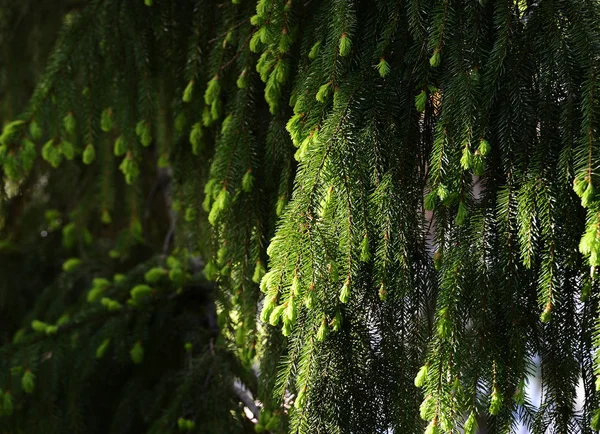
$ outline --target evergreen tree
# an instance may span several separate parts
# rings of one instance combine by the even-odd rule
[[[0,1],[0,179],[0,432],[21,433],[417,433],[510,433],[522,422],[531,433],[588,433],[600,429],[600,196],[595,196],[600,184],[600,3],[594,0],[129,0]],[[528,390],[537,359],[541,360],[541,403]]]

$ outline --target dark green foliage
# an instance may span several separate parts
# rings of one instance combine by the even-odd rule
[[[600,3],[587,0],[257,0],[77,0],[46,2],[1,0],[0,5],[0,117],[4,125],[0,141],[0,428],[17,433],[155,433],[184,432],[403,433],[512,432],[520,421],[533,433],[587,433],[600,427],[597,387],[600,370],[600,327],[597,268],[600,264],[599,134]],[[541,360],[542,402],[538,408],[526,388],[537,356]],[[583,410],[574,410],[578,392],[584,394]]]

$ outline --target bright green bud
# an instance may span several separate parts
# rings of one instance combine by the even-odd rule
[[[103,342],[97,347],[96,352],[96,358],[99,359],[103,358],[110,345],[110,338],[107,338],[103,340]]]
[[[159,157],[157,161],[157,167],[160,168],[165,168],[169,166],[169,158],[168,154],[164,153],[162,153]]]
[[[242,178],[242,184],[241,182],[242,190],[247,193],[251,191],[252,191],[254,183],[254,178],[251,172],[251,170],[248,170],[244,175]]]
[[[151,284],[155,284],[156,283],[163,277],[168,274],[167,270],[161,267],[154,267],[147,271],[144,276],[145,281]]]
[[[88,293],[86,298],[88,303],[93,303],[100,299],[100,298],[105,290],[105,288],[101,287],[93,287]]]
[[[144,127],[141,131],[141,134],[139,135],[142,146],[147,147],[151,144],[152,140],[152,135],[150,125],[146,123],[143,123]]]
[[[114,145],[114,149],[113,151],[115,156],[123,156],[127,152],[127,148],[125,140],[123,136],[119,136],[115,141]]]
[[[115,274],[113,277],[113,281],[118,284],[119,283],[121,283],[125,281],[126,277],[124,274]]]
[[[29,132],[32,139],[36,141],[41,139],[43,132],[41,128],[38,123],[34,120],[33,119],[29,125]]]
[[[300,295],[300,283],[299,278],[297,274],[295,274],[292,280],[291,286],[290,288],[290,292],[292,296],[296,296]]]
[[[127,183],[131,185],[137,178],[139,174],[139,167],[132,154],[128,153],[121,163],[119,168],[124,175]]]
[[[582,196],[581,197],[581,203],[584,208],[586,208],[590,205],[593,200],[595,195],[595,191],[592,182],[590,181],[587,186]]]
[[[143,239],[143,230],[141,222],[139,219],[135,218],[130,222],[129,227],[129,231],[133,238],[138,241],[142,241]]]
[[[584,178],[574,178],[573,188],[577,195],[581,198],[583,195],[587,186],[588,186],[588,181]]]
[[[270,113],[272,114],[276,114],[279,106],[279,102],[281,94],[281,87],[279,82],[275,78],[275,73],[267,80],[267,84],[265,87],[265,99],[269,105]]]
[[[450,194],[448,189],[444,184],[440,183],[437,189],[437,195],[440,200],[443,201],[447,199],[449,195]]]
[[[63,140],[60,145],[60,150],[67,160],[73,160],[73,159],[75,155],[75,150],[74,145],[70,142],[64,139]]]
[[[305,295],[305,306],[309,309],[313,309],[315,306],[317,301],[317,297],[314,283],[311,283],[311,284],[308,290]]]
[[[303,117],[302,113],[293,115],[288,121],[286,125],[286,129],[290,134],[294,146],[298,147],[301,141],[301,125],[300,123]]]
[[[335,315],[335,316],[332,321],[331,326],[332,324],[332,329],[334,332],[338,332],[341,328],[342,324],[342,319],[341,312],[338,310]]]
[[[184,344],[184,348],[187,353],[191,353],[193,350],[193,344],[191,342],[187,342]]]
[[[391,68],[388,62],[382,57],[376,68],[382,78],[384,78],[391,72]]]
[[[321,324],[317,332],[317,333],[316,337],[317,341],[322,342],[326,339],[328,331],[326,318],[324,316],[321,322]]]
[[[41,152],[42,156],[53,168],[57,168],[60,164],[62,160],[62,155],[60,150],[56,145],[55,147],[54,139],[49,139],[44,145]]]
[[[177,285],[181,285],[183,282],[184,274],[181,268],[174,268],[169,271],[169,279]]]
[[[37,154],[36,149],[36,145],[25,137],[22,142],[22,148],[20,154],[20,160],[22,168],[27,173],[32,169],[36,159]],[[0,148],[0,163],[2,160],[2,152]],[[12,174],[8,173],[6,174],[10,178]],[[9,159],[13,161],[15,159]],[[13,176],[11,179],[15,179]],[[9,169],[7,173],[11,170]]]
[[[145,127],[145,122],[144,120],[140,120],[136,125],[135,132],[137,133],[135,134],[139,136],[142,134]]]
[[[71,272],[75,271],[82,263],[82,260],[78,258],[70,258],[63,263],[62,267],[65,272]]]
[[[181,417],[179,418],[178,419],[178,426],[181,431],[186,430],[187,425],[187,421],[185,418]]]
[[[121,303],[115,300],[111,299],[107,297],[104,297],[101,299],[101,303],[108,311],[113,312],[120,310],[122,307]]]
[[[220,216],[222,211],[228,208],[230,201],[230,195],[226,189],[221,189],[212,207],[208,217],[209,222],[214,226],[217,222],[217,221]]]
[[[249,45],[250,50],[254,53],[258,53],[260,51],[261,39],[266,31],[266,27],[260,27],[252,36],[250,40]],[[253,20],[251,19],[251,23],[253,22],[252,21],[257,22],[257,19]]]
[[[481,139],[479,144],[478,149],[479,153],[483,156],[487,156],[491,150],[491,147],[488,141],[484,139]]]
[[[439,434],[439,429],[438,425],[437,420],[434,420],[430,422],[425,431],[425,434]]]
[[[290,49],[293,42],[293,40],[291,36],[287,27],[284,27],[281,33],[278,46],[279,53],[285,53],[289,52]]]
[[[282,328],[282,334],[287,337],[290,336],[290,335],[292,331],[292,323],[286,318],[284,318],[284,320]]]
[[[475,174],[475,175],[480,176],[484,176],[483,175],[485,171],[485,163],[483,158],[479,151],[476,151],[476,152],[473,158],[472,165],[473,170]]]
[[[140,301],[147,296],[152,293],[152,288],[147,285],[143,284],[140,284],[135,286],[135,287],[131,289],[130,294],[131,298],[136,302]]]
[[[339,52],[342,57],[346,56],[350,53],[352,45],[351,39],[349,37],[346,33],[342,33],[342,34],[339,41]]]
[[[369,246],[369,242],[368,235],[365,234],[361,243],[361,246],[360,261],[365,262],[367,262],[371,260],[371,254]]]
[[[326,101],[330,94],[332,89],[332,82],[330,81],[320,86],[320,87],[315,97],[317,101],[323,103]]]
[[[113,122],[113,112],[112,108],[106,108],[108,109],[104,109],[101,115],[101,127],[102,131],[106,132],[110,132],[112,130]]]
[[[30,394],[34,391],[35,387],[35,376],[28,368],[24,373],[21,380],[21,384],[24,392],[28,394]]]
[[[192,431],[196,426],[196,424],[195,422],[191,420],[187,420],[186,423],[186,428],[188,431]]]
[[[191,102],[193,94],[194,86],[194,80],[190,80],[183,93],[182,100],[182,101],[187,103]]]
[[[9,145],[12,140],[14,140],[16,135],[21,131],[25,124],[25,121],[21,120],[17,120],[11,122],[4,126],[3,132],[0,136],[0,144],[5,145]]]
[[[342,303],[346,304],[349,300],[350,296],[350,279],[348,278],[345,282],[340,292],[339,299]]]
[[[174,123],[175,129],[178,133],[182,133],[187,123],[187,118],[184,112],[180,112],[176,115]]]
[[[261,261],[259,259],[255,265],[255,269],[253,274],[252,281],[255,283],[260,283],[262,279],[266,272],[265,268]]]
[[[464,434],[473,434],[477,431],[478,425],[474,412],[471,412],[471,413],[464,425]]]
[[[428,421],[433,419],[435,412],[435,401],[430,394],[424,400],[421,404],[419,410],[421,419]]]
[[[225,264],[229,259],[229,252],[230,254],[228,247],[225,245],[223,245],[218,249],[217,254],[217,262],[220,264]]]
[[[289,74],[289,65],[287,61],[283,59],[279,59],[277,62],[273,72],[275,75],[276,80],[281,84],[285,83],[287,81]]]
[[[524,379],[521,379],[517,387],[513,396],[513,399],[515,403],[519,405],[523,405],[525,402],[525,383]]]
[[[13,414],[14,406],[12,398],[12,395],[7,391],[0,396],[1,401],[0,402],[0,415],[10,416]]]
[[[441,56],[439,50],[435,49],[434,53],[430,59],[430,66],[434,68],[438,67],[440,65],[441,61]]]
[[[219,191],[219,192],[215,201],[215,202],[220,210],[225,210],[229,206],[230,200],[230,196],[228,191],[224,188]]]
[[[94,277],[94,279],[92,279],[92,286],[95,288],[106,289],[111,286],[110,285],[110,280],[106,279],[103,277]]]
[[[424,112],[425,110],[427,99],[427,95],[425,91],[426,90],[422,90],[415,98],[415,106],[417,111],[420,112]]]
[[[67,324],[70,320],[70,315],[65,313],[66,314],[62,314],[57,321],[57,325],[62,325]]]
[[[66,132],[70,135],[74,135],[76,131],[76,120],[73,114],[70,111],[63,119],[63,124]]]
[[[144,2],[147,7],[151,7],[153,3],[153,0],[144,0]]]
[[[263,277],[260,282],[260,286],[261,292],[266,293],[274,286],[274,282],[277,276],[276,275],[275,270],[272,270],[266,273],[265,273]]]
[[[247,69],[245,67],[241,72],[237,79],[236,84],[239,89],[244,89],[248,87]]]
[[[199,121],[192,126],[189,138],[190,142],[192,146],[192,151],[194,155],[198,155],[202,149],[203,145],[202,137],[203,139],[203,132],[202,125]]]
[[[32,329],[37,332],[41,333],[45,333],[48,326],[48,324],[44,322],[37,320],[33,320],[31,324]]]
[[[503,403],[503,399],[501,394],[497,387],[498,386],[494,386],[490,401],[489,412],[491,415],[495,415],[499,414],[499,413],[502,408]]]
[[[109,225],[112,221],[112,219],[110,213],[107,209],[104,209],[101,215],[101,219],[102,223]]]
[[[545,307],[540,317],[541,322],[546,323],[550,321],[551,320],[552,312],[553,307],[551,302],[548,302],[545,306]]]
[[[385,301],[387,298],[387,291],[385,287],[385,285],[382,281],[379,291],[379,297],[381,301]]]
[[[58,331],[58,326],[54,325],[48,325],[45,331],[46,335],[53,335],[57,333]]]
[[[190,206],[186,208],[186,209],[184,217],[185,221],[189,223],[189,222],[193,222],[196,220],[197,216],[197,211],[195,207],[191,206]]]
[[[287,307],[285,312],[286,318],[290,321],[288,322],[293,323],[296,321],[297,315],[297,308],[294,295],[292,295],[289,299],[287,305]]]
[[[220,86],[219,79],[216,74],[208,83],[207,88],[204,95],[204,100],[207,105],[212,105],[214,101],[218,99],[220,92]]]
[[[321,41],[317,41],[312,47],[310,51],[309,50],[308,58],[311,60],[313,60],[318,56],[322,42]]]
[[[468,214],[468,210],[465,203],[461,201],[460,203],[459,201],[458,211],[455,220],[455,224],[458,226],[463,225],[465,221]]]
[[[461,166],[464,170],[469,170],[473,165],[473,156],[468,146],[464,146],[460,162]]]
[[[88,165],[92,163],[95,160],[96,154],[94,146],[92,144],[88,144],[84,150],[82,158],[84,164]]]
[[[421,367],[416,376],[414,380],[414,383],[415,387],[419,388],[423,387],[427,378],[428,374],[428,364],[426,364]]]
[[[438,196],[438,194],[437,190],[433,190],[425,196],[424,200],[424,204],[425,210],[430,211],[434,210],[436,205],[436,200]]]
[[[277,326],[278,325],[281,318],[286,307],[285,305],[279,305],[275,307],[274,307],[269,317],[269,324],[273,326]]]
[[[595,223],[591,223],[586,229],[580,241],[579,250],[583,255],[590,254],[592,251],[597,249],[597,245],[598,239],[597,240],[598,229],[598,225]]]
[[[136,364],[140,364],[143,362],[144,354],[144,349],[142,345],[141,341],[137,341],[130,351],[130,356],[132,361]]]
[[[269,10],[269,4],[268,0],[260,0],[257,2],[256,9],[257,15],[260,17],[266,18]]]
[[[305,406],[306,402],[306,387],[303,387],[299,392],[294,403],[294,407],[297,409],[301,409]]]
[[[225,136],[228,132],[232,130],[232,127],[234,118],[232,113],[229,113],[222,122],[221,129],[221,134]]]
[[[270,317],[274,310],[276,306],[277,298],[275,297],[266,297],[265,300],[262,311],[261,312],[261,321],[265,323],[270,321]]]

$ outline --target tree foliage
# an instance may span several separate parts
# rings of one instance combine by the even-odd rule
[[[0,2],[0,117],[4,124],[0,145],[0,426],[14,433],[265,432],[322,433],[475,433],[480,425],[491,433],[513,432],[521,422],[533,433],[587,433],[599,429],[600,327],[597,268],[600,264],[600,223],[598,126],[600,81],[600,4],[593,0],[67,0],[49,2]],[[542,391],[539,405],[526,387],[540,359]]]

